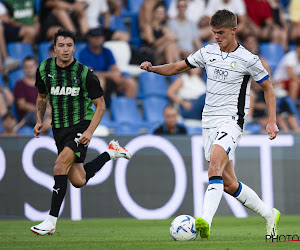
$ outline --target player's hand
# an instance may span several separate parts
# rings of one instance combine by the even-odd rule
[[[88,147],[89,144],[93,134],[87,130],[85,131],[84,132],[79,139],[80,143],[84,145],[84,147]]]
[[[146,61],[142,63],[141,62],[140,68],[149,72],[153,72],[153,68],[151,62]]]
[[[266,127],[266,129],[269,135],[269,139],[272,140],[276,138],[277,134],[279,131],[278,127],[277,127],[276,123],[268,123]]]
[[[40,122],[36,123],[36,124],[33,130],[34,132],[34,136],[37,138],[39,138],[39,134],[41,133],[41,130],[43,126],[43,123]]]

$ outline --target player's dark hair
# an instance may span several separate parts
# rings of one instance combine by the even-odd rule
[[[237,27],[237,18],[235,14],[228,10],[224,9],[223,10],[219,10],[212,16],[210,21],[210,25],[215,28],[232,28]]]
[[[74,42],[75,45],[76,39],[75,33],[66,29],[60,29],[55,33],[54,38],[54,47],[56,44],[57,39],[59,36],[63,36],[65,38],[70,37]]]

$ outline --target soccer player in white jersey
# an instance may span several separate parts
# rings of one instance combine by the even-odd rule
[[[268,123],[266,127],[270,140],[274,139],[279,131],[276,122],[276,103],[273,89],[268,72],[264,69],[259,58],[248,51],[235,41],[235,36],[237,24],[237,17],[231,12],[224,9],[216,12],[212,17],[210,23],[217,43],[207,45],[185,59],[176,63],[154,66],[149,62],[144,62],[139,66],[144,70],[167,76],[178,74],[195,67],[202,67],[206,69],[207,77],[206,103],[203,112],[203,134],[205,157],[209,164],[208,176],[209,180],[207,189],[204,198],[203,216],[196,219],[196,227],[200,232],[201,238],[209,238],[212,220],[218,207],[224,190],[230,194],[248,208],[264,217],[266,221],[267,235],[277,237],[277,223],[280,216],[280,212],[264,203],[252,189],[245,184],[237,180],[233,166],[233,155],[236,147],[243,133],[244,121],[248,111],[250,100],[249,96],[251,77],[263,88],[268,111]]]

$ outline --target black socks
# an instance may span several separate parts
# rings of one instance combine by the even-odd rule
[[[89,179],[93,177],[103,166],[105,163],[111,159],[109,154],[106,151],[99,156],[90,162],[89,162],[83,166],[86,172],[86,183],[87,183]]]
[[[53,189],[52,199],[51,206],[50,215],[55,216],[53,217],[58,217],[59,211],[64,198],[66,193],[67,187],[67,182],[68,176],[66,175],[57,175],[55,176],[54,177],[55,183]]]

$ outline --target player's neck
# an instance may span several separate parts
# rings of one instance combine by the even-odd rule
[[[235,51],[239,45],[236,41],[237,40],[233,40],[233,41],[229,43],[226,47],[220,47],[220,50],[223,52],[229,53]]]
[[[56,58],[56,62],[57,66],[61,67],[62,68],[68,67],[74,60],[73,56],[69,61],[64,61],[60,60],[57,56]]]

